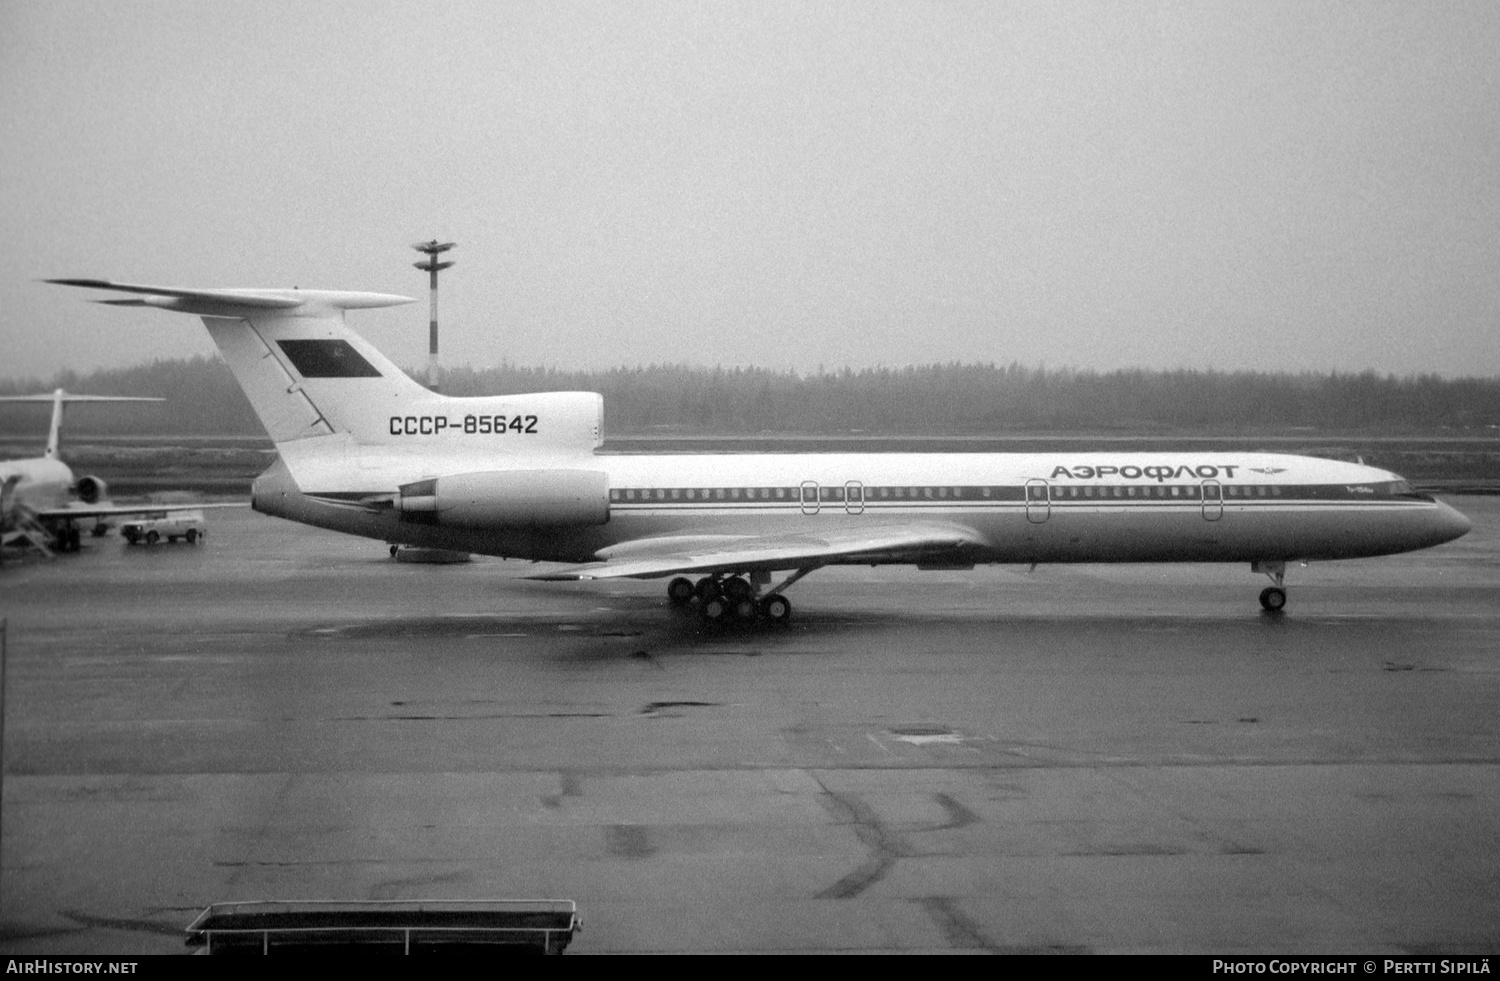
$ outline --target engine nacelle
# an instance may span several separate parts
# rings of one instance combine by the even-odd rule
[[[77,479],[75,487],[79,500],[87,504],[95,504],[108,498],[107,485],[104,480],[92,475],[88,475]]]
[[[523,528],[602,525],[609,519],[609,487],[606,473],[587,470],[557,469],[478,472],[444,476],[401,485],[396,505],[404,521],[474,528]]]

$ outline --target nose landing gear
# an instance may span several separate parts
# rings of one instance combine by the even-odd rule
[[[1261,593],[1259,599],[1261,605],[1267,612],[1280,613],[1285,606],[1287,598],[1284,588],[1278,587],[1267,587]]]
[[[1258,561],[1251,564],[1252,571],[1266,574],[1275,585],[1266,588],[1260,593],[1259,601],[1263,609],[1270,613],[1281,613],[1287,601],[1287,594],[1284,587],[1285,561]]]

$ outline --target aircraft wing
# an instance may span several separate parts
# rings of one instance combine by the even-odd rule
[[[675,574],[789,570],[864,559],[909,562],[957,558],[970,548],[986,544],[972,528],[940,523],[907,523],[855,529],[831,530],[823,533],[758,536],[668,536],[628,542],[603,551],[604,561],[524,577],[547,581],[619,578],[654,578]]]
[[[28,513],[37,519],[48,520],[78,519],[211,509],[249,507],[249,502],[205,503],[120,505],[107,504],[91,505],[79,503],[67,506],[44,508],[27,508]]]

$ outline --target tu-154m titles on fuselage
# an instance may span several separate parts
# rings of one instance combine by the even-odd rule
[[[53,282],[135,295],[103,302],[199,314],[276,445],[281,459],[254,483],[253,506],[266,514],[388,542],[575,565],[535,576],[540,579],[671,578],[667,593],[675,603],[699,602],[704,618],[785,621],[792,611],[784,590],[799,578],[829,564],[905,564],[925,568],[964,568],[979,563],[1240,562],[1272,577],[1260,600],[1267,609],[1281,610],[1288,562],[1382,555],[1433,546],[1466,533],[1467,519],[1386,471],[1360,464],[1268,453],[703,454],[617,455],[600,453],[603,400],[595,393],[567,392],[470,398],[443,397],[417,384],[345,324],[345,311],[411,302],[405,297],[343,291],[186,289],[85,280]]]

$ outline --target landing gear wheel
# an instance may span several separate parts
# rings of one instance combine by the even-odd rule
[[[730,613],[730,605],[722,596],[714,595],[704,599],[701,610],[701,614],[705,624],[716,625],[723,623]]]
[[[791,614],[791,604],[787,598],[779,594],[766,597],[760,602],[760,611],[767,621],[774,624],[784,624],[789,621]]]
[[[1261,605],[1267,612],[1280,612],[1285,606],[1287,599],[1285,590],[1275,586],[1264,589],[1261,593],[1259,599]]]
[[[722,597],[722,591],[719,583],[711,577],[705,577],[698,580],[694,588],[695,593],[699,599],[705,603],[712,598]]]
[[[390,557],[394,559],[397,555],[399,550],[399,545],[395,544],[391,544],[389,547],[389,551]]]
[[[189,529],[184,536],[188,544],[196,544],[199,535],[195,529]]]
[[[156,545],[160,540],[160,536],[158,532],[154,530],[147,532],[145,540],[148,545]]]
[[[674,606],[685,606],[694,598],[696,591],[692,581],[684,577],[677,577],[670,581],[667,588],[667,593],[670,603]]]
[[[723,595],[732,602],[753,598],[754,591],[749,583],[745,579],[738,577],[730,577],[722,580],[721,587]]]
[[[752,597],[744,597],[739,599],[731,601],[731,610],[735,620],[745,623],[753,622],[757,614],[757,605]]]

